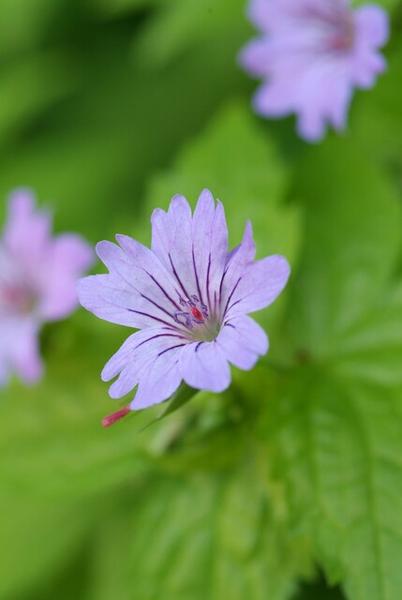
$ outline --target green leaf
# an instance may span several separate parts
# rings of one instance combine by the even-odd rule
[[[297,561],[298,552],[273,523],[273,517],[265,485],[259,477],[256,464],[251,461],[232,473],[222,473],[218,476],[195,474],[182,478],[170,478],[154,475],[143,488],[134,488],[122,507],[119,515],[110,519],[99,535],[95,549],[92,598],[99,600],[130,599],[134,589],[136,600],[150,600],[162,598],[169,600],[206,599],[257,600],[279,600],[288,598],[294,587],[294,575],[304,567]]]
[[[293,195],[303,200],[307,209],[304,252],[294,289],[294,295],[290,313],[289,329],[299,352],[305,351],[320,360],[334,359],[342,354],[344,341],[359,321],[365,319],[383,301],[391,275],[396,266],[400,245],[401,210],[397,195],[385,174],[376,167],[375,163],[365,158],[359,146],[355,146],[348,140],[332,140],[309,153],[301,163],[294,180]]]
[[[305,207],[305,240],[300,269],[295,279],[288,326],[292,332],[294,357],[305,364],[289,375],[267,413],[267,452],[270,459],[270,475],[282,490],[282,499],[291,518],[290,526],[305,533],[313,541],[316,560],[325,571],[330,582],[341,582],[351,600],[397,600],[402,595],[402,578],[398,557],[402,552],[401,502],[402,494],[402,396],[400,366],[402,351],[401,320],[402,296],[400,283],[395,283],[401,239],[400,230],[401,213],[398,198],[386,175],[350,141],[332,140],[309,152],[300,165],[294,181],[293,193],[303,199]]]
[[[383,388],[361,383],[344,385],[333,378],[324,375],[321,370],[308,368],[296,373],[283,392],[271,408],[267,435],[269,455],[274,456],[271,475],[282,489],[283,497],[296,527],[308,531],[313,540],[316,559],[324,568],[330,581],[341,581],[350,599],[357,600],[396,600],[401,597],[402,589],[400,558],[402,550],[402,474],[401,451],[402,429],[402,398],[400,389],[386,392]]]

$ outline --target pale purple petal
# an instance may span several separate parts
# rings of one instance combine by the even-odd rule
[[[45,256],[50,240],[50,236],[51,218],[48,213],[36,210],[34,195],[28,190],[17,190],[11,194],[9,202],[9,214],[7,223],[4,233],[4,243],[6,248],[15,256],[20,260],[25,261],[28,265],[32,265],[35,261],[39,261]]]
[[[194,263],[197,276],[197,289],[202,301],[212,307],[218,293],[221,280],[225,269],[228,251],[228,234],[225,213],[222,205],[219,201],[216,207],[212,196],[208,190],[204,190],[200,196],[194,213],[193,224],[193,243]]]
[[[176,287],[184,298],[190,298],[195,294],[203,304],[208,304],[208,297],[212,300],[217,290],[225,265],[227,253],[227,228],[223,206],[219,202],[216,207],[212,194],[208,190],[204,190],[199,197],[193,217],[187,200],[181,196],[176,196],[172,200],[168,213],[158,210],[154,211],[152,218],[152,249],[176,281]]]
[[[82,303],[87,308],[105,320],[130,325],[134,327],[153,326],[160,324],[173,326],[177,325],[176,315],[181,309],[179,302],[180,293],[175,286],[175,282],[156,256],[151,251],[128,236],[119,235],[117,238],[122,248],[110,242],[102,242],[97,245],[97,252],[99,256],[108,267],[110,272],[110,279],[92,280],[88,281],[84,288],[80,288],[80,293],[84,294]],[[95,305],[91,304],[91,290],[88,286],[94,286],[93,292],[96,296]],[[102,301],[107,302],[108,306],[106,313],[102,309]],[[116,307],[116,314],[111,309],[112,305]]]
[[[78,297],[76,287],[78,277],[90,267],[94,259],[94,255],[88,244],[81,237],[71,234],[65,234],[55,239],[49,249],[49,254],[43,266],[41,301],[38,309],[41,316],[44,320],[56,320],[64,318],[74,310],[78,303]]]
[[[245,370],[251,369],[255,364],[260,356],[264,355],[268,350],[268,339],[263,329],[250,317],[245,315],[226,322],[217,338],[217,342],[222,349],[227,360],[239,368]]]
[[[271,49],[271,43],[269,39],[265,38],[259,38],[251,41],[242,51],[239,56],[240,64],[251,74],[260,77],[265,77],[270,74],[272,66],[271,61],[267,61],[267,57]]]
[[[139,310],[138,304],[132,290],[121,279],[111,275],[96,275],[84,278],[79,281],[77,285],[79,300],[82,306],[100,318],[109,322],[135,328],[150,327],[160,324],[165,325],[169,325],[171,321],[161,319],[154,313]]]
[[[179,367],[183,380],[190,386],[197,389],[203,389],[214,392],[220,392],[224,390],[229,386],[231,379],[230,371],[228,363],[221,349],[214,340],[213,342],[201,342],[190,344],[184,347],[181,353]]]
[[[247,222],[241,244],[229,255],[225,271],[221,281],[219,297],[221,308],[225,312],[229,305],[231,299],[230,296],[245,272],[253,263],[256,251],[253,235],[251,223]]]
[[[103,372],[103,379],[113,377],[120,373],[118,378],[110,388],[109,393],[112,398],[119,398],[127,394],[138,384],[143,388],[147,381],[147,386],[151,385],[152,375],[164,370],[164,364],[170,364],[172,355],[176,356],[176,350],[182,347],[187,341],[177,334],[162,329],[148,328],[131,336],[106,366]],[[157,362],[158,370],[154,370],[154,366]]]
[[[260,310],[268,306],[274,301],[284,288],[288,280],[290,273],[290,268],[288,263],[284,257],[278,255],[274,255],[258,261],[251,265],[245,272],[235,285],[232,291],[229,295],[229,300],[225,312],[227,318]]]
[[[269,1],[265,0],[251,0],[249,5],[248,14],[250,20],[254,23],[256,27],[260,28],[262,31],[269,32],[271,28],[272,24],[272,8],[274,5],[273,1],[270,6]]]
[[[15,372],[25,383],[30,384],[36,383],[41,377],[43,372],[43,366],[39,351],[38,340],[38,324],[32,319],[28,317],[18,318],[15,317],[5,322],[0,320],[0,329],[2,338],[0,344],[0,370],[2,374],[1,378],[5,384],[8,378],[7,373],[11,372]]]
[[[182,377],[179,370],[179,361],[182,348],[178,347],[167,351],[162,355],[158,356],[149,366],[145,371],[140,379],[137,392],[134,399],[129,406],[133,410],[141,410],[162,402],[171,397],[179,387],[182,381]]]
[[[357,31],[357,38],[360,40],[364,40],[366,44],[374,48],[378,48],[384,46],[388,40],[389,34],[389,19],[387,14],[383,9],[378,6],[373,4],[360,7],[355,12],[355,24]]]
[[[253,105],[257,113],[265,116],[269,116],[275,118],[286,116],[295,110],[294,93],[294,82],[288,79],[285,78],[261,85],[254,96],[253,101]]]
[[[159,210],[153,214],[152,221],[153,230],[152,249],[155,254],[171,274],[175,281],[180,293],[188,297],[195,293],[196,287],[196,282],[192,257],[192,220],[191,209],[187,201],[183,196],[178,195],[173,197],[167,213]]]

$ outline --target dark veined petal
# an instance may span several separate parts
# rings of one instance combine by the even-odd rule
[[[101,318],[112,322],[140,328],[161,325],[174,327],[178,324],[174,315],[182,309],[178,303],[179,293],[175,288],[173,280],[158,259],[151,251],[127,236],[117,236],[121,247],[109,242],[102,242],[97,245],[97,253],[110,271],[110,275],[92,277],[82,280],[79,285],[80,300],[83,306]]]
[[[192,258],[192,218],[190,206],[185,197],[178,195],[172,198],[167,214],[161,210],[154,211],[152,218],[152,250],[168,270],[174,279],[182,295],[188,297],[196,291],[196,283]]]
[[[227,309],[231,298],[230,296],[248,267],[253,264],[256,252],[251,223],[247,222],[241,244],[234,249],[228,256],[226,267],[220,283],[219,294],[219,300],[222,314],[226,306]]]
[[[251,369],[255,364],[260,356],[264,355],[268,350],[268,339],[264,330],[250,317],[244,315],[231,320],[224,325],[216,341],[222,349],[227,360],[239,368],[245,370]]]
[[[245,314],[260,310],[268,306],[276,299],[287,283],[290,273],[290,268],[287,260],[283,257],[278,255],[274,255],[258,261],[249,266],[244,273],[237,281],[229,294],[225,312],[227,320],[237,315]]]
[[[152,383],[152,378],[165,369],[164,364],[170,365],[172,354],[177,349],[182,348],[187,341],[180,336],[163,329],[151,328],[136,333],[129,337],[119,350],[108,362],[103,369],[102,376],[103,380],[109,380],[119,375],[117,379],[111,386],[109,391],[111,398],[119,398],[127,394],[137,385],[143,387],[146,381],[148,386]]]
[[[166,348],[163,354],[159,354],[156,358],[141,375],[136,395],[129,407],[133,410],[141,410],[162,402],[166,400],[172,396],[182,382],[182,377],[179,368],[179,360],[183,346],[177,345]]]
[[[224,269],[227,255],[227,227],[223,207],[220,203],[216,206],[212,195],[208,190],[204,190],[199,197],[193,216],[187,200],[182,196],[177,196],[173,198],[167,213],[159,209],[154,212],[152,218],[152,249],[174,278],[184,297],[189,299],[195,294],[201,302],[208,305],[212,302]]]
[[[78,282],[77,287],[79,299],[82,306],[100,318],[109,322],[134,328],[152,327],[159,325],[172,326],[172,319],[165,319],[156,315],[150,310],[138,311],[138,304],[134,304],[135,300],[133,292],[129,289],[123,281],[111,275],[94,275],[82,279]]]
[[[196,389],[202,389],[214,392],[220,392],[224,390],[229,386],[231,379],[230,369],[226,358],[223,351],[215,340],[211,342],[201,342],[189,344],[184,347],[180,355],[180,360],[179,367],[182,377],[187,384]]]

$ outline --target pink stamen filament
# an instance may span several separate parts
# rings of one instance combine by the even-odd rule
[[[105,417],[102,421],[102,427],[107,428],[113,425],[118,421],[122,419],[130,413],[131,411],[129,406],[127,406]]]

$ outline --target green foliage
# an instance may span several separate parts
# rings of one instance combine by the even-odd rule
[[[139,490],[132,490],[133,500],[117,519],[111,520],[101,533],[96,545],[95,568],[100,577],[96,579],[92,597],[101,600],[112,598],[116,593],[122,600],[132,598],[134,588],[136,598],[149,600],[163,597],[169,600],[183,599],[224,598],[242,599],[287,598],[293,587],[289,576],[295,568],[292,550],[272,522],[272,515],[264,485],[254,472],[256,467],[251,460],[240,472],[226,473],[218,477],[201,474],[177,478],[152,477],[152,482],[143,489],[140,502],[136,499]],[[154,531],[150,544],[149,531]]]
[[[401,76],[401,10],[398,1],[380,2],[392,12],[393,37],[387,49],[390,68],[373,90],[355,94],[348,133],[309,148],[295,138],[293,121],[265,122],[251,114],[250,101],[252,85],[236,65],[237,53],[252,32],[243,1],[153,0],[7,1],[1,7],[0,197],[17,185],[34,186],[41,201],[54,206],[56,230],[78,230],[94,242],[122,231],[149,243],[149,214],[155,206],[166,207],[172,194],[184,193],[193,204],[205,186],[224,202],[233,247],[240,241],[246,220],[253,222],[258,254],[284,253],[292,264],[292,276],[287,290],[276,305],[256,316],[270,334],[271,351],[249,374],[233,369],[233,384],[225,394],[195,393],[186,388],[164,406],[136,414],[107,430],[100,428],[101,417],[121,406],[111,401],[98,373],[131,330],[103,323],[81,311],[63,323],[46,326],[41,342],[47,369],[43,382],[30,390],[15,382],[0,394],[0,600],[181,600],[324,600],[345,597],[351,600],[399,600],[402,596],[402,429]]]

